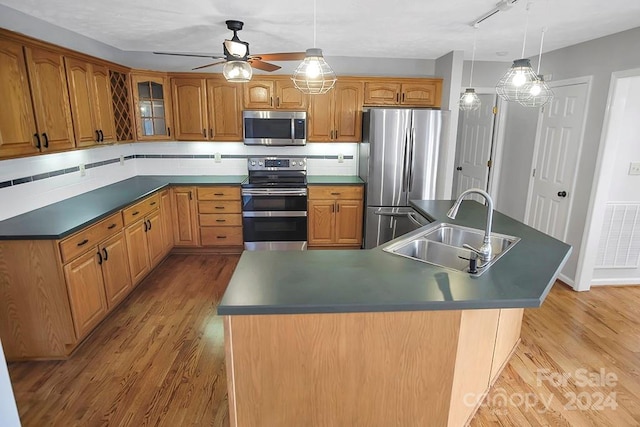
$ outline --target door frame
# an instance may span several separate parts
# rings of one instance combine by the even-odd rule
[[[626,70],[613,72],[611,75],[608,95],[598,151],[584,229],[578,257],[574,289],[578,291],[586,291],[590,290],[594,272],[594,267],[600,241],[605,212],[605,204],[607,200],[607,194],[611,184],[613,167],[615,167],[615,150],[611,150],[616,139],[611,137],[612,125],[612,110],[615,94],[620,80],[627,78],[640,76],[640,68]]]
[[[492,162],[487,182],[487,191],[495,202],[497,198],[499,187],[499,178],[501,171],[506,124],[506,116],[508,108],[508,103],[498,96],[495,87],[475,87],[477,95],[486,95],[488,94],[496,96],[497,100],[496,104],[498,111],[494,119],[493,137],[491,147],[490,158]],[[457,187],[457,176],[452,183],[451,194],[455,195]],[[458,164],[458,142],[456,136],[456,154],[454,160],[454,168]],[[460,95],[465,93],[461,90]],[[458,120],[461,120],[459,115]]]
[[[591,98],[593,76],[584,76],[580,77],[561,80],[549,83],[550,88],[572,86],[586,83],[587,87],[584,115],[580,132],[579,144],[577,154],[577,163],[573,174],[571,188],[569,189],[571,196],[568,201],[569,204],[567,214],[567,218],[561,241],[566,241],[571,215],[573,211],[575,196],[575,189],[577,182],[578,172],[584,144],[584,139]],[[542,124],[543,120],[544,109],[540,108],[538,116],[538,120],[534,145],[534,150],[531,162],[524,219],[525,224],[530,225],[530,219],[534,182],[533,172],[535,168],[540,149]],[[561,273],[563,281],[567,281],[573,285],[571,280]]]

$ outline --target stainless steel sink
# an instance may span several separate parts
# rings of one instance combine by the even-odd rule
[[[483,243],[484,230],[477,229],[445,223],[437,223],[427,228],[423,227],[419,230],[394,241],[382,248],[386,252],[419,261],[459,271],[467,272],[472,254],[472,250],[462,247],[466,244],[477,248]],[[485,271],[520,240],[518,237],[492,233],[490,241],[494,255],[489,262],[482,264],[478,261],[479,271],[473,275],[478,276]]]

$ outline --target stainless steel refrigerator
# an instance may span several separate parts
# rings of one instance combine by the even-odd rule
[[[439,149],[441,142],[443,123],[447,118],[447,113],[439,110],[412,109],[372,108],[363,114],[363,142],[360,147],[359,174],[366,184],[366,207],[364,229],[364,247],[370,249],[429,222],[408,206],[410,199],[434,199],[436,191],[436,179]]]

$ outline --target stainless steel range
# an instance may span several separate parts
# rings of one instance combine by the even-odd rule
[[[263,157],[265,158],[248,158],[248,182],[242,185],[243,219],[243,237],[245,250],[305,250],[307,245],[307,199],[306,158]]]

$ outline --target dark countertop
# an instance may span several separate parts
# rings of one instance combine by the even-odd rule
[[[33,240],[58,239],[63,238],[160,189],[169,185],[238,185],[245,181],[247,176],[138,176],[88,192],[0,222],[0,240]]]
[[[518,236],[521,240],[480,276],[474,277],[468,274],[438,267],[386,253],[379,248],[368,250],[315,250],[292,252],[244,252],[218,308],[218,314],[226,315],[400,311],[538,307],[544,300],[571,251],[570,246],[496,211],[494,217],[493,232]],[[454,201],[413,201],[415,208],[434,219],[484,229],[487,208],[475,201],[464,201],[455,220],[449,220],[445,214]]]
[[[364,184],[363,180],[357,176],[350,176],[328,175],[307,175],[307,185],[353,185]]]

